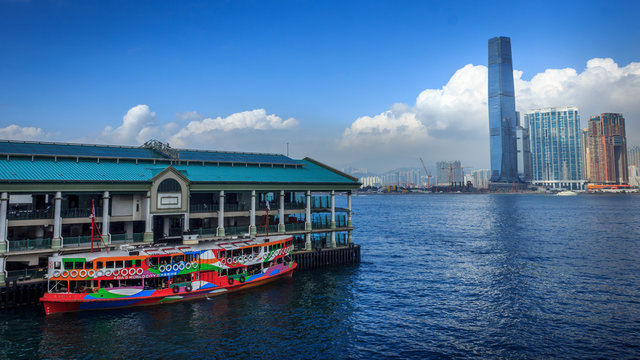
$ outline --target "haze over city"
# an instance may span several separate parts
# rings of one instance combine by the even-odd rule
[[[517,110],[522,113],[539,107],[578,106],[583,126],[590,116],[606,112],[624,113],[629,145],[640,144],[640,47],[640,29],[634,16],[640,9],[637,2],[558,3],[514,4],[509,2],[440,4],[436,2],[226,2],[154,3],[47,1],[1,1],[0,6],[0,40],[5,55],[0,60],[0,138],[5,139],[140,145],[153,137],[170,143],[172,147],[218,150],[285,153],[289,142],[291,157],[309,156],[339,168],[356,167],[379,172],[402,166],[418,167],[418,156],[428,163],[456,158],[476,168],[489,168],[489,140],[487,104],[487,39],[497,36],[510,36],[512,44]]]

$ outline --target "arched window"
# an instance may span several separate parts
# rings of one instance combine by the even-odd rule
[[[158,188],[158,192],[171,193],[181,192],[181,187],[179,183],[179,182],[174,179],[165,179],[159,184]]]

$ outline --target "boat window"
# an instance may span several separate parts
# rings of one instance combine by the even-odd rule
[[[106,268],[114,268],[114,261],[107,261],[106,264]]]
[[[61,267],[61,262],[59,261],[55,261],[54,264],[54,269],[60,269]]]
[[[93,269],[93,262],[86,262],[85,265],[85,269]]]
[[[83,269],[84,267],[84,262],[78,261],[76,262],[74,262],[74,267],[72,268],[77,269]]]
[[[131,260],[126,260],[124,263],[124,267],[127,267],[128,268],[133,266],[133,261]]]
[[[184,257],[183,255],[175,255],[177,256],[173,256],[173,262],[175,263],[179,263],[177,262],[183,261]]]
[[[116,261],[116,267],[120,268],[124,267],[124,260],[119,260],[121,261]]]
[[[137,259],[139,260],[133,260],[133,266],[136,267],[140,267],[141,265],[141,260]]]
[[[105,268],[104,267],[104,263],[102,261],[98,261],[97,264],[96,268],[99,269]]]

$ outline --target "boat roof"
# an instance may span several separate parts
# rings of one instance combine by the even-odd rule
[[[212,241],[205,241],[196,245],[183,245],[171,246],[164,244],[160,244],[133,246],[124,245],[119,249],[107,252],[103,250],[91,253],[91,252],[67,254],[55,254],[49,259],[54,260],[85,258],[87,262],[98,258],[117,257],[138,257],[182,254],[196,251],[209,250],[235,250],[263,244],[269,244],[290,238],[292,235],[280,235],[278,236],[243,238],[228,238]],[[130,252],[138,252],[134,255]]]

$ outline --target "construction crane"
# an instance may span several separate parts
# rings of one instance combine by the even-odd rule
[[[463,177],[464,175],[464,169],[467,168],[474,168],[470,166],[455,166],[453,161],[448,163],[448,169],[446,166],[444,162],[443,162],[441,166],[441,171],[444,172],[445,170],[449,170],[449,183],[451,188],[455,187],[454,180],[454,169],[460,169],[462,173]]]
[[[426,176],[428,179],[428,183],[427,188],[429,188],[431,187],[430,182],[430,180],[432,176],[430,172],[428,171],[422,158],[420,156],[420,160],[422,164],[424,171],[425,169]]]

